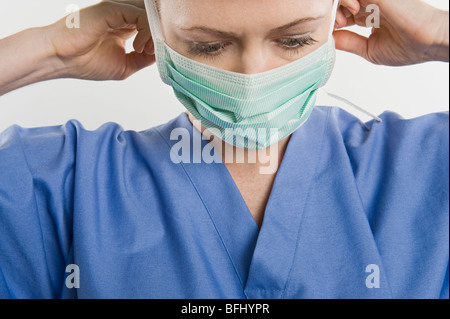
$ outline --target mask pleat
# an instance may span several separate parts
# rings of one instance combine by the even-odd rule
[[[277,105],[282,105],[292,98],[294,94],[308,90],[311,86],[310,83],[304,81],[302,77],[298,77],[289,83],[282,81],[278,85],[274,85],[274,90],[264,92],[261,94],[250,87],[245,87],[240,90],[246,92],[241,95],[229,95],[215,90],[207,86],[201,85],[180,73],[168,64],[167,67],[171,81],[176,82],[185,91],[189,92],[198,99],[208,105],[214,105],[215,109],[227,112],[233,112],[242,117],[248,117],[252,115],[274,111]],[[318,69],[308,70],[304,77],[318,78],[324,75],[325,71],[325,66],[321,65]]]
[[[257,149],[265,148],[285,138],[307,121],[315,105],[318,89],[326,84],[330,76],[335,60],[335,46],[331,30],[328,41],[314,51],[295,61],[271,70],[255,74],[243,74],[220,69],[188,58],[172,49],[164,42],[156,6],[153,0],[146,0],[151,25],[155,48],[158,69],[164,82],[172,87],[177,98],[196,119],[207,129],[214,130],[222,140],[238,147]],[[333,5],[331,29],[334,25],[334,18],[338,4],[336,0]]]

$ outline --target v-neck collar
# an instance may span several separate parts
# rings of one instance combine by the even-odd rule
[[[326,123],[322,121],[307,121],[302,128],[294,132],[287,146],[285,154],[277,173],[265,211],[262,227],[259,229],[238,188],[227,168],[223,162],[207,164],[202,160],[198,163],[182,163],[205,207],[229,257],[247,299],[261,296],[269,298],[282,298],[288,280],[296,251],[296,245],[304,208],[309,188],[317,164]],[[201,134],[193,126],[186,114],[180,116],[178,125],[190,131],[192,146],[195,139],[201,142],[201,148],[205,147],[208,141],[201,140]],[[304,150],[299,153],[298,148]]]
[[[232,177],[224,164],[218,156],[217,161],[212,163],[205,163],[203,158],[196,158],[195,164],[193,158],[196,155],[191,154],[191,163],[181,163],[189,177],[203,203],[229,257],[242,288],[243,289],[248,276],[248,272],[252,256],[259,233],[259,229]],[[182,113],[178,119],[176,126],[181,127],[188,130],[190,134],[191,151],[195,152],[195,143],[201,143],[201,151],[209,142],[202,139],[201,133],[193,127],[186,114]],[[171,146],[177,142],[168,141]]]
[[[274,182],[272,190],[265,211],[264,219],[253,256],[245,289],[246,295],[252,298],[282,298],[285,291],[295,257],[299,233],[305,205],[321,151],[321,147],[326,126],[326,121],[317,121],[309,120],[292,135]],[[262,272],[266,276],[261,276]]]

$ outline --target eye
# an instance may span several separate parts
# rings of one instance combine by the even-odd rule
[[[293,38],[287,38],[281,39],[277,41],[279,45],[281,45],[283,49],[288,50],[298,50],[298,49],[307,45],[312,45],[318,41],[315,40],[309,36],[305,37]]]
[[[199,43],[195,42],[189,51],[190,54],[195,55],[212,56],[220,54],[228,45],[229,44],[225,42],[211,43]]]

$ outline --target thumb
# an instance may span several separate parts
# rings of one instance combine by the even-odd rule
[[[126,55],[126,68],[124,73],[123,76],[124,79],[127,78],[138,71],[142,69],[155,63],[156,59],[155,55],[150,55],[144,52],[140,53],[133,51],[135,52],[131,52]]]
[[[349,52],[360,56],[367,60],[368,60],[368,39],[362,35],[346,30],[338,30],[333,33],[337,49]]]

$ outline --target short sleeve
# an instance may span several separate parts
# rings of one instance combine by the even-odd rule
[[[344,137],[350,161],[354,163],[353,172],[360,196],[388,276],[391,281],[393,295],[405,295],[432,298],[448,295],[449,229],[449,112],[427,114],[416,118],[406,119],[394,112],[385,112],[380,117],[383,123],[369,122],[364,130],[354,125],[345,131]],[[428,287],[426,292],[420,287]]]
[[[72,244],[73,184],[74,165],[76,155],[77,123],[71,121],[61,126],[26,129],[15,125],[0,134],[0,298],[60,298],[65,274],[65,266]]]

